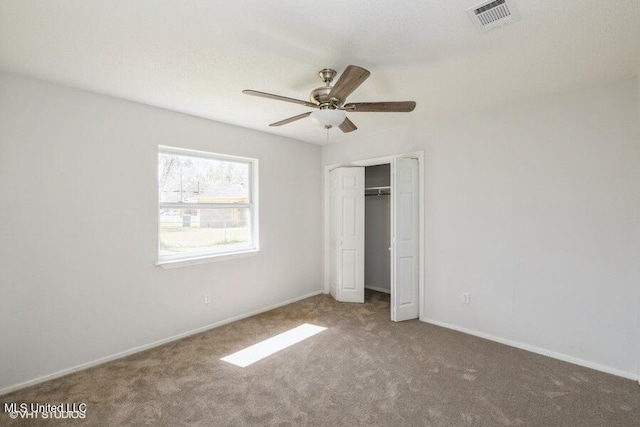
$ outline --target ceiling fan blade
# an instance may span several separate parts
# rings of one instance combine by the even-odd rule
[[[243,90],[242,93],[244,94],[256,96],[271,99],[277,100],[294,103],[302,105],[313,108],[318,108],[318,105],[314,104],[310,102],[296,99],[282,96],[253,90]]]
[[[285,119],[271,124],[269,126],[273,127],[277,126],[281,126],[307,117],[311,114],[311,112],[307,112],[302,114]]]
[[[347,118],[345,116],[345,119],[342,124],[339,125],[339,128],[343,131],[341,132],[347,133],[356,130],[357,128],[355,124]]]
[[[342,109],[352,112],[409,112],[413,111],[417,104],[413,101],[403,101],[401,102],[383,102],[361,103],[349,103],[344,105]]]
[[[354,65],[349,65],[342,74],[330,92],[329,96],[338,99],[343,102],[351,93],[369,77],[370,73],[368,70]]]

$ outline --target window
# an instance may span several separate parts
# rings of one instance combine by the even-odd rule
[[[160,146],[158,156],[159,236],[158,247],[158,264],[176,261],[198,259],[230,254],[241,253],[258,249],[256,192],[257,160],[173,148]]]

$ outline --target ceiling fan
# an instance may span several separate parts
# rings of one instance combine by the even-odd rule
[[[323,126],[327,129],[337,125],[344,133],[353,131],[357,129],[354,123],[346,117],[345,112],[412,112],[417,104],[413,101],[386,102],[345,103],[347,97],[369,77],[370,71],[358,66],[349,65],[332,87],[331,83],[337,74],[334,69],[322,69],[318,74],[326,86],[314,89],[310,95],[309,101],[300,100],[268,93],[251,90],[242,90],[245,94],[299,104],[316,110],[298,115],[270,124],[269,126],[281,126],[310,116],[312,121]]]

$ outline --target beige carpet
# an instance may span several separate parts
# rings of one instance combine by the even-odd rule
[[[416,321],[395,324],[389,321],[388,295],[368,291],[366,305],[336,303],[330,296],[321,295],[154,349],[0,397],[3,409],[5,402],[87,403],[86,420],[11,420],[8,413],[0,413],[0,425],[149,426],[243,426],[247,425],[308,426],[600,426],[640,426],[640,386],[634,382]],[[229,354],[306,322],[327,327],[325,331],[244,369],[219,360]]]

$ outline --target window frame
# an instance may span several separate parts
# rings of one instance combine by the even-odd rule
[[[254,255],[260,251],[259,239],[258,186],[258,160],[256,159],[168,146],[158,145],[156,161],[157,235],[156,265],[166,268],[171,268],[184,265],[190,265]],[[239,163],[248,165],[248,195],[249,201],[245,203],[209,203],[161,202],[158,175],[159,158],[160,154],[178,155],[202,159],[210,159],[222,161]],[[249,212],[250,245],[230,249],[202,251],[168,255],[161,255],[161,210],[166,209],[217,209],[220,208],[247,208]]]

